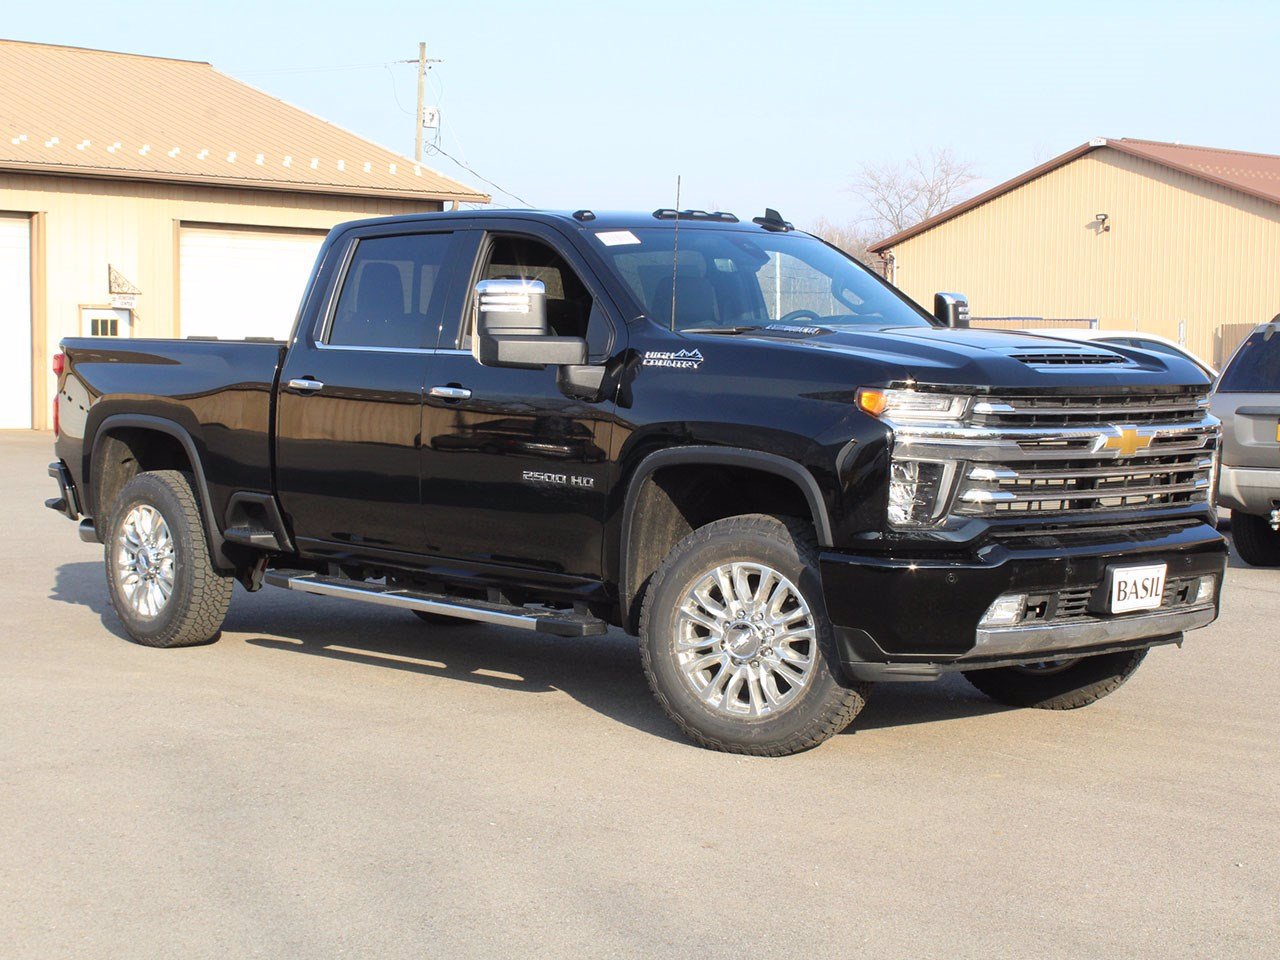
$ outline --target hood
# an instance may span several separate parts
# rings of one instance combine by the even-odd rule
[[[1028,388],[1207,385],[1205,376],[1194,364],[1177,357],[1123,346],[1063,339],[1017,331],[915,326],[851,330],[818,327],[766,328],[743,334],[737,339],[772,343],[826,355],[843,354],[883,367],[885,383],[912,380],[925,384]]]

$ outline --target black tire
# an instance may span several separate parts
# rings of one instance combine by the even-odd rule
[[[181,647],[207,643],[217,640],[228,609],[234,582],[232,574],[219,572],[213,565],[199,507],[189,475],[178,471],[166,470],[140,473],[125,484],[112,508],[104,542],[104,559],[111,603],[130,637],[141,645],[164,648]],[[167,600],[152,616],[137,610],[127,597],[123,580],[128,575],[120,560],[124,553],[126,519],[140,504],[153,508],[163,519],[172,540],[172,588]]]
[[[1234,511],[1231,518],[1231,535],[1237,551],[1249,565],[1264,567],[1273,567],[1280,566],[1280,533],[1272,529],[1268,518]]]
[[[1142,649],[1081,658],[1058,667],[1040,668],[1017,666],[967,671],[963,675],[973,686],[993,700],[1009,706],[1057,710],[1068,710],[1087,706],[1117,690],[1136,670],[1146,656],[1147,650]]]
[[[707,524],[683,539],[662,562],[647,589],[640,616],[640,653],[648,682],[661,707],[689,738],[704,747],[727,752],[763,756],[785,756],[813,748],[845,728],[864,707],[870,684],[848,681],[843,675],[823,600],[817,560],[817,547],[811,529],[800,521],[748,514]],[[805,645],[810,662],[808,679],[782,692],[792,698],[775,711],[756,716],[732,716],[701,698],[693,686],[695,682],[681,668],[677,643],[680,606],[687,592],[718,566],[737,562],[765,564],[788,580],[808,606],[814,626],[814,640]],[[705,688],[715,684],[721,670],[730,670],[728,663],[716,668]],[[727,703],[734,680],[726,682],[721,699]],[[749,690],[746,698],[754,702],[758,688]],[[764,646],[760,655],[771,654],[773,648]],[[781,684],[774,681],[773,692],[778,693]],[[758,670],[759,659],[750,663]],[[734,704],[742,694],[735,691]]]

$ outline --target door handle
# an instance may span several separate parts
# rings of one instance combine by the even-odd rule
[[[458,386],[452,386],[438,385],[430,388],[429,392],[430,396],[450,400],[462,400],[470,398],[472,394],[471,390],[467,388]]]
[[[319,391],[324,387],[324,383],[315,379],[305,378],[299,379],[291,379],[287,384],[290,389],[296,390],[305,393],[313,393]]]

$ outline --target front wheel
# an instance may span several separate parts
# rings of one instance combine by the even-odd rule
[[[702,746],[729,752],[767,756],[785,756],[814,747],[845,728],[865,705],[868,684],[845,682],[824,606],[813,535],[802,522],[753,514],[721,520],[698,529],[679,543],[661,564],[646,593],[640,621],[640,647],[645,673],[658,702],[686,735]]]
[[[1059,710],[1074,709],[1089,705],[1117,690],[1134,673],[1147,654],[1145,649],[989,669],[965,671],[962,675],[977,689],[995,701],[1009,706]]]
[[[205,535],[200,509],[188,475],[175,470],[139,473],[124,485],[115,503],[104,544],[106,570],[111,602],[130,637],[140,644],[156,647],[180,647],[210,642],[218,637],[229,606],[234,581],[230,575],[215,569]]]

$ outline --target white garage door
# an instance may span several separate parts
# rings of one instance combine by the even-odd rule
[[[228,340],[254,336],[287,339],[323,235],[195,227],[183,227],[180,232],[179,264],[180,336],[213,336]]]
[[[0,428],[30,428],[32,424],[32,350],[30,244],[30,219],[0,216],[0,334],[4,346],[0,351]]]

